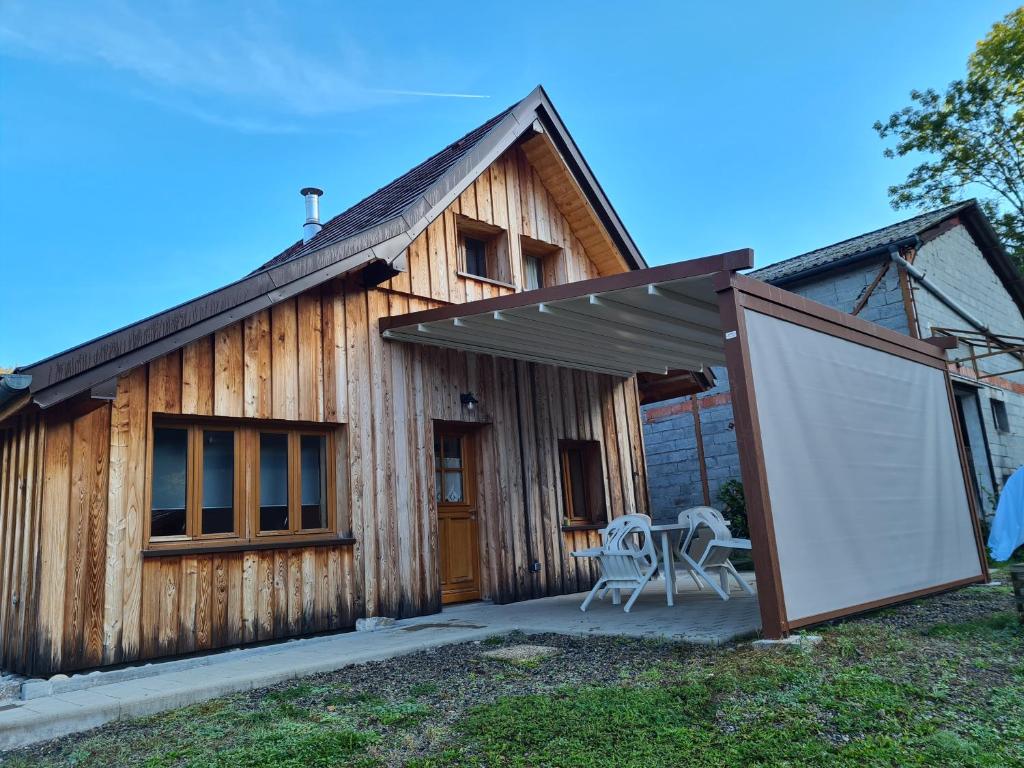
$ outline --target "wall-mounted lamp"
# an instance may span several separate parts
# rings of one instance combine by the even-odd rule
[[[460,400],[462,405],[470,411],[474,410],[479,401],[477,399],[471,392],[460,393]]]

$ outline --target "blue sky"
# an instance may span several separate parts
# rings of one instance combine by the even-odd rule
[[[907,104],[910,88],[940,87],[963,74],[967,56],[992,24],[1016,6],[1014,2],[684,3],[588,3],[440,4],[345,4],[321,2],[174,3],[0,1],[0,365],[26,364],[234,280],[301,236],[303,185],[324,187],[323,215],[332,216],[543,83],[649,264],[659,264],[750,245],[762,265],[908,217],[889,208],[885,187],[901,179],[910,162],[885,160],[872,123]]]

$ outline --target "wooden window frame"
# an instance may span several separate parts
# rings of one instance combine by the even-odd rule
[[[562,250],[559,246],[524,235],[520,235],[520,250],[522,265],[523,284],[521,287],[521,291],[537,290],[557,285],[555,263]],[[530,289],[526,287],[526,258],[534,258],[540,260],[541,272],[541,284],[538,289]]]
[[[443,484],[445,471],[443,464],[440,468],[441,478],[441,489],[436,489],[432,500],[435,506],[460,507],[472,509],[478,505],[477,496],[477,480],[475,428],[448,422],[439,422],[435,426],[433,436],[435,440],[446,435],[461,437],[463,455],[461,468],[463,487],[463,502],[448,502],[444,501]],[[436,476],[438,469],[438,460],[443,460],[443,441],[441,454],[434,450],[434,465],[433,470],[436,485]],[[440,490],[441,500],[437,499],[437,491]]]
[[[342,424],[302,424],[248,419],[186,416],[174,414],[153,414],[147,456],[145,492],[145,550],[149,551],[242,548],[247,544],[259,547],[269,541],[300,545],[336,539],[338,535],[338,463],[335,459]],[[153,454],[156,428],[182,429],[187,431],[186,496],[186,535],[152,536]],[[234,435],[234,467],[233,488],[234,532],[202,535],[202,438],[205,431],[231,431]],[[259,530],[259,433],[282,433],[288,435],[289,530],[263,532]],[[302,436],[324,437],[325,445],[322,467],[326,497],[327,527],[313,529],[301,529],[301,484],[300,449]]]
[[[242,495],[243,487],[239,471],[241,448],[241,436],[239,431],[226,425],[212,424],[197,424],[189,426],[190,453],[193,470],[192,478],[193,486],[191,495],[187,492],[187,499],[190,495],[193,507],[190,540],[201,541],[239,538],[242,525],[240,500]],[[230,533],[203,534],[202,530],[203,472],[204,433],[208,431],[231,432],[233,437],[233,455],[232,499],[233,529]],[[187,524],[186,534],[190,530]]]
[[[607,518],[607,506],[604,490],[604,473],[601,442],[594,440],[573,440],[565,439],[558,442],[562,489],[563,513],[563,527],[569,528],[595,526]],[[578,515],[577,500],[573,498],[573,493],[570,475],[569,459],[570,453],[579,453],[584,473],[584,486],[586,498],[582,502],[585,509],[585,515]]]
[[[290,537],[300,538],[333,533],[336,529],[336,505],[331,502],[335,496],[336,482],[333,463],[330,459],[334,454],[335,443],[332,431],[306,428],[291,429],[267,427],[255,429],[253,441],[254,454],[252,464],[253,479],[252,528],[252,538],[256,540],[271,538]],[[287,438],[288,513],[289,521],[289,530],[266,531],[260,530],[260,438],[261,434],[285,434]],[[301,529],[301,440],[303,436],[324,437],[326,442],[322,470],[325,474],[325,490],[327,505],[327,527],[312,529]]]
[[[462,277],[486,282],[506,287],[513,288],[508,232],[503,228],[458,214],[456,220],[458,256],[459,269],[456,273]],[[479,275],[469,271],[465,243],[467,238],[483,241],[485,245],[485,254],[488,275]]]

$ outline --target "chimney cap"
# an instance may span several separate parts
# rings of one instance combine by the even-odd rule
[[[301,188],[300,193],[302,196],[306,196],[310,194],[321,196],[324,194],[323,190],[315,187],[306,187],[302,189]]]

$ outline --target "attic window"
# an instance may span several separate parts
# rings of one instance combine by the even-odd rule
[[[543,273],[543,265],[541,257],[528,254],[524,254],[523,260],[524,264],[524,290],[536,290],[544,286]]]
[[[508,235],[505,229],[460,215],[456,218],[459,243],[460,267],[459,274],[464,277],[468,277],[506,284],[511,283],[511,273],[508,255]]]
[[[467,236],[463,238],[463,244],[465,255],[465,271],[471,274],[482,277],[488,277],[487,264],[487,241],[476,238]]]
[[[522,255],[523,283],[523,291],[529,291],[556,284],[555,276],[556,272],[555,265],[561,249],[557,246],[524,235],[520,237],[520,242]]]

